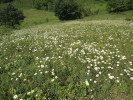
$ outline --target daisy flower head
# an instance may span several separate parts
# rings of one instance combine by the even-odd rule
[[[89,82],[86,80],[85,79],[85,83],[88,87],[89,86]]]
[[[55,80],[53,79],[50,81],[53,82]]]
[[[97,81],[94,81],[94,83],[97,83]]]
[[[59,76],[55,76],[55,79],[59,78],[57,77]]]
[[[133,71],[133,68],[130,68],[130,71]]]
[[[48,71],[45,71],[45,73],[48,73]]]
[[[34,73],[34,75],[37,75],[37,73]]]
[[[15,75],[14,71],[12,74],[13,75]]]
[[[17,99],[18,96],[16,95],[15,94],[13,98],[16,99]]]
[[[133,80],[133,77],[130,77],[131,80]]]
[[[32,90],[31,89],[31,93],[34,93],[36,91]]]
[[[44,65],[41,65],[41,68],[44,68]]]
[[[115,77],[110,75],[109,78],[112,79]]]
[[[99,67],[98,67],[93,68],[97,71],[98,69],[99,71]]]
[[[39,57],[36,57],[36,60],[39,60]]]
[[[27,95],[30,95],[31,93],[32,92],[28,92]]]
[[[99,74],[97,74],[96,77],[99,77]]]
[[[118,83],[121,81],[117,80],[117,84]]]

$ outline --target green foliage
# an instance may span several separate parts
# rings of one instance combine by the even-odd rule
[[[109,12],[120,12],[125,11],[129,9],[128,6],[128,2],[130,1],[126,0],[110,0],[109,2],[108,0],[107,8]]]
[[[5,3],[12,2],[14,0],[0,0],[0,3]]]
[[[43,5],[43,1],[45,0],[33,0],[33,4],[36,9],[42,9]]]
[[[129,10],[133,10],[133,0],[129,0],[128,5]]]
[[[83,12],[83,14],[85,17],[93,15],[98,15],[99,11],[99,9],[98,9],[94,11],[93,12],[91,8],[87,8],[89,9],[84,9]]]
[[[36,9],[41,9],[50,10],[50,11],[54,9],[55,0],[33,0],[33,4]]]
[[[7,6],[0,9],[0,25],[12,26],[10,27],[15,28],[16,23],[18,25],[20,25],[21,21],[24,20],[25,17],[24,16],[22,12],[22,11],[19,10],[15,8],[10,4],[7,5]]]
[[[74,0],[73,1],[69,0],[58,0],[55,6],[55,15],[61,20],[70,20],[80,18],[82,17],[82,8],[75,2],[74,1]]]
[[[131,21],[131,19],[129,18],[125,18],[126,21]]]

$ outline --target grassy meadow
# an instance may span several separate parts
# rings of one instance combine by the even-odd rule
[[[26,17],[22,24],[15,29],[7,28],[3,26],[0,26],[0,100],[67,100],[133,100],[133,11],[128,11],[117,14],[109,13],[105,10],[106,2],[95,1],[89,0],[88,3],[92,2],[91,6],[93,10],[100,9],[100,11],[98,15],[89,16],[84,18],[71,21],[61,21],[55,16],[53,12],[41,10],[37,10],[33,8],[30,4],[26,3],[25,4],[26,0],[19,0],[22,2],[14,1],[13,5],[21,9]],[[132,20],[127,22],[126,18],[130,18]],[[87,4],[84,2],[85,7],[87,8]],[[87,2],[86,0],[82,1]],[[4,4],[0,4],[1,6]]]

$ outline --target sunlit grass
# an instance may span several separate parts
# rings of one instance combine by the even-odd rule
[[[132,94],[133,90],[132,88],[133,86],[132,82],[133,80],[133,41],[133,25],[131,22],[116,20],[105,20],[101,21],[73,21],[57,24],[51,25],[47,25],[43,24],[26,29],[18,30],[14,31],[12,34],[2,38],[0,44],[0,90],[0,100],[15,99],[21,99],[28,100],[35,99],[41,100],[45,99],[56,100],[61,100],[65,99],[72,100],[74,99],[79,100],[89,100],[87,99],[101,100],[108,99],[106,100],[117,99],[126,99],[131,100],[133,96]]]

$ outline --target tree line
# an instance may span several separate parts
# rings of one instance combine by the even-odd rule
[[[45,10],[54,11],[56,16],[61,20],[69,20],[78,19],[83,17],[88,16],[91,14],[98,14],[99,12],[99,8],[97,11],[93,12],[89,9],[87,10],[85,10],[80,2],[83,0],[32,0],[33,2],[33,7],[39,10],[43,9]],[[15,28],[15,24],[20,25],[20,23],[24,20],[25,16],[24,17],[23,12],[14,7],[10,3],[11,2],[15,0],[0,0],[0,3],[9,3],[6,7],[4,7],[0,8],[0,25],[5,25],[10,27]],[[107,9],[109,13],[114,12],[118,13],[123,11],[132,10],[133,10],[133,0],[103,0],[107,2]],[[104,1],[102,0],[95,0],[98,1]]]

